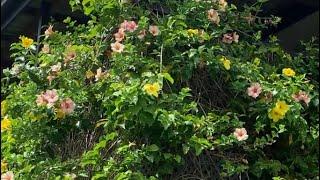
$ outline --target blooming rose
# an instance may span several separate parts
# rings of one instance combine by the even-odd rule
[[[111,48],[113,52],[121,53],[124,49],[124,45],[118,42],[114,42],[116,43],[111,43]]]
[[[64,114],[70,114],[74,112],[75,107],[75,103],[69,98],[68,98],[64,100],[60,103],[60,108]]]
[[[59,97],[56,90],[54,89],[52,90],[47,90],[43,95],[48,104],[47,105],[48,107],[52,107],[56,101],[57,101]]]
[[[308,105],[311,99],[310,98],[307,93],[303,91],[299,91],[299,92],[292,95],[292,97],[295,101],[299,102],[302,101],[307,105]]]
[[[247,132],[245,128],[236,128],[233,134],[234,134],[234,135],[237,139],[238,141],[242,141],[247,139],[248,137]]]
[[[248,96],[254,97],[252,98],[257,98],[261,92],[262,90],[262,89],[259,83],[252,83],[250,87],[249,86],[247,90]]]
[[[122,28],[127,31],[131,32],[135,31],[138,27],[136,23],[133,21],[129,21],[125,20],[122,24],[121,22],[120,28]]]
[[[1,175],[1,180],[14,180],[14,175],[12,171],[9,171]]]

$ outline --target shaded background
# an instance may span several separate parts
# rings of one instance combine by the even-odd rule
[[[19,36],[24,35],[37,40],[38,35],[43,33],[46,28],[42,26],[49,24],[50,18],[61,22],[68,16],[76,20],[80,23],[84,23],[89,19],[80,12],[72,13],[67,0],[1,0],[1,75],[2,73],[2,69],[10,66],[12,62],[9,57],[9,48],[11,43],[19,41]],[[281,17],[282,21],[276,28],[272,28],[264,32],[264,35],[275,34],[277,35],[283,48],[292,54],[298,46],[300,40],[311,40],[312,36],[319,37],[319,0],[269,0],[263,8],[265,14],[269,15],[270,14]],[[228,0],[228,2],[240,6],[245,3],[251,4],[257,0]],[[59,24],[55,24],[55,29],[59,29]]]

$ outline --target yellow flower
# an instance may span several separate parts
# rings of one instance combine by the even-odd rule
[[[279,110],[284,116],[286,113],[289,109],[290,108],[289,105],[287,105],[285,101],[277,101],[276,106],[275,108],[279,109]]]
[[[282,71],[282,73],[286,76],[290,76],[288,77],[295,76],[295,71],[290,68],[284,68]]]
[[[65,117],[65,115],[64,111],[60,110],[62,109],[57,109],[56,112],[56,117],[59,119],[61,119]]]
[[[154,83],[152,84],[148,84],[144,85],[143,89],[148,93],[146,94],[152,95],[156,97],[158,97],[158,94],[160,90],[160,85],[158,83]]]
[[[227,57],[223,57],[219,60],[223,63],[223,65],[227,71],[228,70],[230,69],[231,61],[226,58]]]
[[[1,172],[3,172],[7,170],[7,163],[5,162],[3,161],[5,160],[1,160]]]
[[[9,130],[11,127],[11,121],[6,115],[3,120],[1,122],[1,131]]]
[[[7,113],[8,105],[6,100],[3,100],[1,103],[1,116],[3,116]]]
[[[187,31],[189,36],[192,37],[195,35],[197,35],[199,33],[198,29],[188,29]]]
[[[32,44],[33,43],[33,39],[31,39],[23,36],[21,37],[20,38],[22,42],[22,46],[25,48],[29,48]]]
[[[86,72],[86,78],[89,79],[90,79],[96,75],[90,70],[89,70],[87,71]]]
[[[282,112],[279,108],[274,108],[268,113],[268,117],[274,121],[274,122],[278,122],[279,120],[284,118],[284,114]]]

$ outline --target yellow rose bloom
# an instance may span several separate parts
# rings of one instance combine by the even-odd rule
[[[231,61],[226,58],[227,57],[223,57],[219,60],[223,63],[223,65],[227,71],[228,70],[230,69]]]
[[[11,127],[11,120],[6,116],[1,122],[1,131],[9,130]]]
[[[23,47],[25,48],[29,48],[33,43],[33,39],[31,39],[23,36],[21,37],[20,37],[22,44]]]
[[[146,93],[153,96],[158,97],[158,94],[160,90],[160,86],[159,83],[155,83],[151,84],[145,84],[143,88]]]
[[[279,120],[284,118],[284,115],[281,110],[277,108],[273,108],[268,114],[268,117],[274,121],[274,122],[278,122]]]
[[[7,169],[7,164],[8,163],[4,162],[4,160],[1,160],[1,172],[5,172]]]
[[[281,111],[284,116],[289,109],[290,109],[289,105],[287,105],[285,101],[277,101],[276,106],[275,108],[279,109],[280,113]]]
[[[285,76],[292,77],[290,76],[295,76],[295,71],[290,68],[284,68],[282,71],[282,72]]]
[[[8,105],[6,100],[3,100],[1,103],[1,116],[5,116],[5,115],[7,112]]]

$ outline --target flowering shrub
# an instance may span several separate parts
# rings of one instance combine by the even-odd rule
[[[251,177],[255,179],[310,179],[318,177],[319,139],[318,115],[319,111],[318,90],[318,48],[313,41],[303,44],[305,50],[293,57],[281,49],[275,36],[270,36],[265,43],[261,38],[262,30],[278,23],[279,19],[275,17],[268,18],[258,16],[264,0],[239,9],[223,0],[213,1],[188,0],[182,1],[119,1],[69,0],[72,10],[82,10],[90,19],[87,24],[78,24],[70,18],[64,20],[67,30],[63,32],[58,31],[53,24],[48,26],[39,44],[22,35],[21,41],[11,45],[13,67],[5,70],[2,80],[1,125],[1,169],[3,178],[30,179],[73,179],[78,178],[101,179],[215,179],[231,177]],[[36,46],[42,47],[40,52],[36,52]]]

